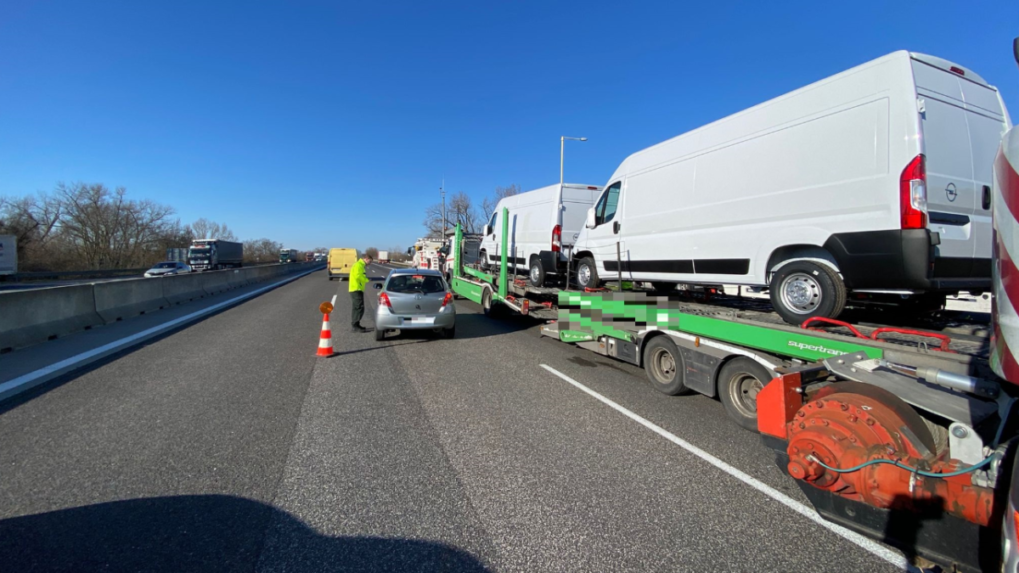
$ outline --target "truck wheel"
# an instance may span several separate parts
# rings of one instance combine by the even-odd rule
[[[652,339],[644,349],[644,369],[649,380],[655,389],[667,395],[677,395],[689,393],[689,389],[683,383],[685,369],[681,355],[677,347],[668,337],[660,335]]]
[[[766,369],[754,360],[744,357],[738,357],[731,360],[724,365],[718,375],[717,386],[718,395],[729,417],[746,430],[758,433],[756,396],[771,380],[771,376]]]
[[[493,318],[498,318],[501,313],[499,310],[500,305],[494,305],[492,298],[492,291],[487,288],[483,290],[482,299],[482,308],[485,316]]]
[[[529,274],[529,278],[530,284],[536,287],[540,287],[544,285],[546,277],[543,267],[539,258],[532,256],[530,263]]]
[[[592,257],[585,257],[580,259],[577,268],[577,283],[580,288],[597,288],[600,283],[595,262]]]
[[[771,302],[775,311],[788,323],[798,325],[812,317],[836,318],[842,311],[846,303],[847,291],[844,283],[835,271],[824,265],[809,261],[795,261],[785,265],[775,272],[769,285]]]

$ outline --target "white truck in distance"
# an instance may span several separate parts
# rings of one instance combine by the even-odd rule
[[[379,251],[378,252],[378,262],[381,263],[388,263],[389,261],[389,255],[388,251],[385,251],[381,250]]]
[[[484,268],[500,265],[501,257],[498,247],[504,222],[499,219],[504,207],[508,209],[509,229],[509,244],[508,263],[513,271],[526,269],[530,283],[536,286],[543,286],[547,275],[562,275],[566,270],[568,259],[565,253],[571,248],[584,225],[586,213],[596,201],[601,190],[599,186],[580,184],[556,184],[501,199],[498,203],[482,233],[483,237],[480,249],[481,262]]]
[[[602,278],[653,282],[663,286],[678,283],[707,285],[730,284],[768,287],[774,309],[788,322],[798,324],[814,316],[838,317],[849,296],[900,301],[907,294],[920,306],[941,307],[946,294],[989,291],[991,283],[991,167],[1001,135],[1012,125],[998,92],[973,71],[933,56],[901,51],[887,55],[631,155],[616,170],[589,216],[574,249],[579,286],[596,287]]]

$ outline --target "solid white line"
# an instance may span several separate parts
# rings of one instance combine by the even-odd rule
[[[775,489],[662,428],[549,366],[541,363],[541,367],[664,438],[782,504],[828,530],[859,546],[874,555],[906,571],[910,567],[903,555],[855,532],[825,520],[813,509],[795,500]]]
[[[331,300],[331,303],[334,308],[336,303],[337,294],[334,294]]]
[[[32,384],[49,375],[71,367],[101,355],[115,351],[128,346],[133,343],[197,318],[238,302],[255,296],[269,290],[307,275],[321,269],[317,269],[289,277],[283,280],[178,318],[65,359],[0,384],[0,399],[5,399],[17,391],[23,390],[22,386],[31,387]]]

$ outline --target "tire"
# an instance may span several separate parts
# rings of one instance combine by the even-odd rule
[[[482,294],[482,306],[483,312],[486,317],[497,318],[499,314],[495,307],[499,305],[493,305],[491,289],[485,288]]]
[[[540,287],[544,285],[546,277],[546,274],[539,258],[532,256],[529,269],[528,278],[531,285],[536,287]]]
[[[479,266],[481,270],[485,272],[489,272],[491,268],[488,259],[487,252],[483,250],[479,252]]]
[[[835,271],[824,265],[809,261],[794,261],[783,266],[774,273],[769,286],[771,302],[775,311],[788,323],[798,325],[812,317],[836,318],[843,311],[847,297],[847,290],[844,283]]]
[[[375,333],[375,340],[378,341],[383,341],[385,338],[385,330],[383,329],[376,328]]]
[[[652,288],[657,292],[670,293],[675,290],[676,286],[674,283],[658,282],[652,282]]]
[[[645,347],[643,361],[646,374],[653,387],[660,392],[667,395],[675,395],[686,394],[690,392],[683,382],[685,367],[680,353],[677,347],[668,337],[660,335],[652,339]]]
[[[454,339],[455,337],[455,333],[456,329],[454,324],[454,327],[447,329],[446,328],[443,332],[443,337],[447,339]]]
[[[771,377],[766,368],[750,358],[744,357],[737,357],[728,361],[719,372],[717,379],[717,390],[719,398],[730,418],[743,428],[752,432],[758,432],[756,399],[759,392],[771,381]]]
[[[597,288],[600,284],[596,265],[592,257],[582,257],[578,263],[577,268],[577,283],[580,288]]]

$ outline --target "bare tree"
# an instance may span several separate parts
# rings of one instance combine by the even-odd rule
[[[484,216],[480,214],[469,196],[460,191],[453,195],[446,207],[446,216],[447,230],[452,230],[458,223],[465,232],[476,233],[484,223]],[[426,210],[426,218],[423,225],[428,229],[429,236],[442,237],[442,203],[429,206]]]
[[[374,259],[378,259],[378,249],[374,247],[369,247],[363,252],[366,254],[370,256]]]
[[[60,201],[41,193],[36,197],[29,196],[15,199],[0,198],[0,234],[7,234],[16,236],[19,262],[22,269],[36,270],[37,263],[47,258],[45,254],[56,233],[62,211]]]
[[[60,233],[85,267],[94,269],[127,268],[148,264],[158,253],[159,239],[170,232],[174,223],[170,218],[174,211],[171,207],[147,200],[137,201],[126,199],[126,190],[121,187],[111,192],[105,185],[77,183],[68,185],[62,183],[57,186],[56,193],[63,206],[60,221]]]
[[[230,230],[226,224],[220,224],[201,217],[200,219],[192,223],[190,227],[196,239],[219,239],[229,241],[237,241],[236,235]]]
[[[250,263],[263,263],[278,262],[280,250],[283,249],[282,244],[266,238],[244,241],[244,261]]]
[[[494,211],[498,203],[502,199],[519,194],[521,192],[519,184],[512,184],[506,187],[498,186],[495,188],[494,199],[486,198],[483,200],[482,205],[483,216],[487,219]]]

